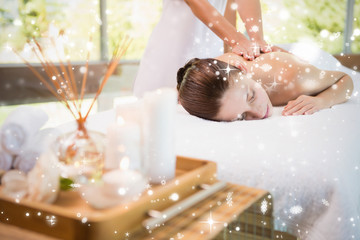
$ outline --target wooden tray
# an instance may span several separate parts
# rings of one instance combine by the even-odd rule
[[[173,192],[179,194],[179,201],[183,199],[197,191],[195,186],[205,183],[211,184],[216,181],[216,164],[212,162],[184,157],[177,157],[176,172],[176,177],[163,186],[152,186],[153,195],[149,195],[145,192],[141,198],[137,201],[103,210],[96,210],[87,205],[77,192],[61,192],[57,200],[54,204],[47,204],[22,200],[18,203],[4,195],[0,192],[0,222],[17,226],[21,228],[30,230],[58,238],[65,239],[116,239],[123,238],[128,233],[136,231],[142,227],[141,222],[147,218],[146,212],[150,209],[161,211],[174,203],[169,197]]]
[[[150,234],[145,231],[132,234],[131,239],[151,240],[152,239],[178,239],[225,240],[230,239],[253,240],[257,239],[266,240],[272,240],[274,235],[273,232],[273,205],[271,196],[267,191],[228,183],[227,182],[226,187],[190,208],[185,210],[174,218],[170,220],[160,227],[155,229]],[[266,212],[263,208],[266,201]],[[208,219],[212,219],[211,224]]]

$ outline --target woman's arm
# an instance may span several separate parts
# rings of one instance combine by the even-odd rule
[[[237,54],[242,55],[248,59],[254,59],[254,52],[252,48],[252,44],[244,35],[237,31],[236,27],[234,26],[223,16],[206,0],[184,0],[189,6],[196,17],[199,19],[207,26],[221,39],[228,45],[234,49],[237,46],[241,46],[242,50],[237,52]]]
[[[260,49],[254,49],[260,53],[260,50],[265,53],[266,52],[271,52],[271,47],[264,41],[263,36],[263,28],[262,23],[261,6],[259,0],[235,0],[238,6],[237,10],[244,24],[251,41],[256,43]]]
[[[353,89],[353,83],[351,78],[347,74],[340,72],[330,71],[323,73],[326,71],[321,71],[320,74],[326,75],[331,78],[324,78],[317,81],[326,81],[331,83],[326,89],[314,96],[302,95],[296,99],[288,102],[284,109],[282,113],[284,115],[295,115],[312,114],[322,109],[329,108],[334,105],[342,103],[347,101],[350,97],[352,93]],[[332,84],[332,79],[338,79]]]

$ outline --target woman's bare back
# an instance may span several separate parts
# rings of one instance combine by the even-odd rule
[[[268,94],[273,105],[277,106],[287,104],[290,100],[294,100],[301,95],[308,95],[313,96],[325,90],[345,75],[344,73],[335,71],[327,71],[321,70],[310,64],[291,54],[283,52],[273,52],[264,54],[252,61],[248,61],[237,55],[232,53],[228,53],[216,58],[217,59],[228,63],[231,65],[238,67],[244,66],[247,74],[251,74],[252,79],[262,84],[263,87]]]

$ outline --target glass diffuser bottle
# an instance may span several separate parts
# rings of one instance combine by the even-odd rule
[[[77,184],[85,184],[90,181],[93,182],[101,179],[104,162],[105,140],[105,135],[101,133],[93,131],[87,129],[82,121],[77,121],[78,125],[76,130],[65,134],[59,137],[57,144],[55,148],[60,162],[64,164],[62,168],[62,177],[73,179]]]
[[[73,72],[73,67],[68,59],[65,64],[58,55],[59,66],[57,67],[46,55],[38,42],[34,39],[29,43],[33,52],[40,62],[47,77],[43,77],[30,63],[19,54],[17,54],[47,89],[61,102],[65,105],[76,121],[78,127],[75,131],[67,133],[60,137],[53,148],[62,164],[62,176],[73,178],[77,183],[82,184],[88,183],[89,181],[93,182],[101,178],[104,159],[105,139],[105,135],[86,129],[86,121],[89,114],[104,86],[116,68],[122,56],[132,41],[126,36],[117,46],[109,63],[104,77],[88,109],[83,108],[83,103],[89,63],[89,51],[87,56],[84,75],[81,82],[81,87],[79,92]],[[54,49],[57,49],[53,41],[52,41]]]

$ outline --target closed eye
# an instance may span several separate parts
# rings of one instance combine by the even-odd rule
[[[250,101],[251,102],[253,102],[255,99],[255,92],[253,89],[252,94]]]
[[[250,94],[250,88],[247,93],[247,94],[246,98],[249,103],[253,102],[255,98],[255,92],[253,89]]]

